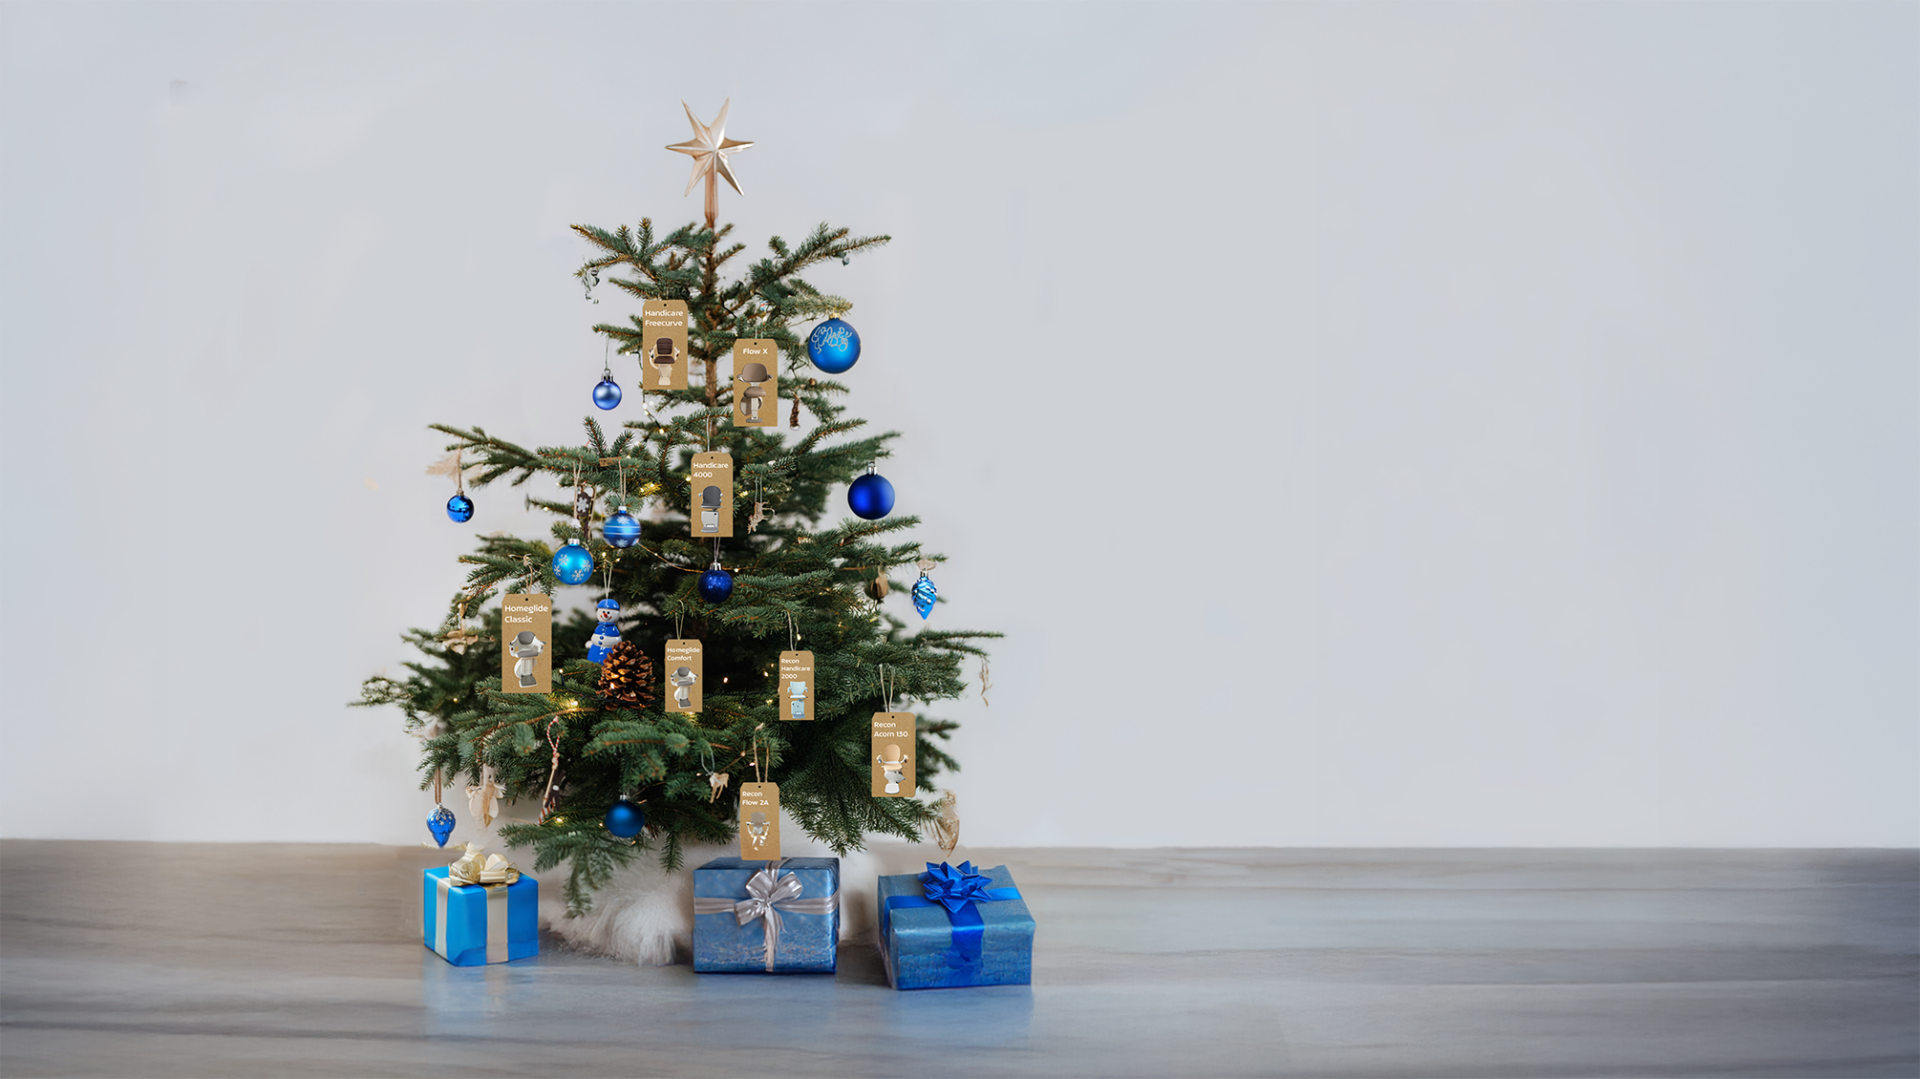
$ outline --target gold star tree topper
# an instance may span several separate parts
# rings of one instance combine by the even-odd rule
[[[729,156],[752,146],[752,142],[724,138],[724,132],[730,99],[727,99],[711,126],[700,122],[683,100],[683,105],[695,136],[687,142],[669,145],[666,149],[687,154],[693,158],[692,173],[684,195],[705,178],[705,220],[710,231],[715,227],[717,213],[718,179],[723,177],[738,194],[744,194],[726,161]]]

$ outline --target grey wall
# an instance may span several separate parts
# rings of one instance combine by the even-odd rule
[[[1915,5],[134,5],[0,6],[0,341],[4,348],[4,746],[0,828],[7,836],[416,841],[427,806],[397,714],[344,710],[362,676],[406,660],[396,631],[437,618],[474,530],[530,529],[517,491],[485,490],[472,528],[447,523],[430,421],[473,422],[530,444],[573,440],[601,359],[588,323],[627,309],[582,300],[570,222],[686,221],[683,99],[707,117],[730,95],[745,197],[722,198],[743,239],[798,235],[822,219],[898,238],[881,254],[819,277],[856,301],[858,410],[906,436],[885,471],[944,552],[942,625],[1001,628],[992,705],[953,703],[969,842],[986,844],[1911,845],[1920,842],[1920,577],[1920,327],[1920,102]]]

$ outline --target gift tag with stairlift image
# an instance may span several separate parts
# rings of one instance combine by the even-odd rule
[[[665,685],[662,699],[664,711],[690,714],[701,712],[704,683],[702,642],[694,639],[672,639],[666,642],[663,665]]]
[[[691,476],[690,532],[694,538],[729,538],[733,536],[733,467],[730,454],[716,451],[696,453],[693,458]]]
[[[735,342],[733,349],[733,403],[731,420],[735,426],[778,427],[778,347],[775,341],[768,339],[743,339]]]
[[[661,391],[685,389],[688,385],[688,313],[685,301],[648,299],[643,304],[641,319],[642,336],[639,357],[642,373],[641,387],[646,390]]]
[[[916,749],[916,720],[912,712],[875,712],[872,719],[872,795],[876,797],[912,797],[916,793],[913,755]]]
[[[815,681],[813,672],[814,660],[811,651],[783,651],[779,658],[779,678],[776,702],[780,718],[784,721],[814,720]]]
[[[551,691],[552,645],[552,598],[541,594],[507,594],[502,599],[502,693],[546,693]]]
[[[741,785],[739,812],[740,857],[744,860],[775,860],[781,857],[780,848],[779,792],[777,784],[769,782],[746,782]]]

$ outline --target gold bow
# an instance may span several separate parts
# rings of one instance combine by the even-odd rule
[[[464,845],[464,854],[449,866],[448,880],[455,885],[510,885],[518,881],[520,874],[519,870],[499,854],[483,855],[480,845],[469,843]]]

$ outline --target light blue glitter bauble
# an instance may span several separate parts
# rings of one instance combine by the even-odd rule
[[[603,537],[610,546],[619,549],[625,549],[637,544],[641,534],[641,527],[637,519],[623,506],[614,513],[608,516],[603,525]]]
[[[564,583],[574,585],[585,583],[591,576],[594,567],[593,560],[587,549],[576,541],[570,540],[555,553],[552,560],[552,568],[557,578]]]
[[[594,387],[592,396],[595,405],[602,410],[611,410],[619,404],[622,398],[622,391],[618,384],[610,379],[603,379]]]
[[[645,815],[640,806],[623,797],[611,806],[605,815],[604,823],[608,830],[617,837],[625,839],[635,837],[643,830],[645,823]]]
[[[936,603],[937,589],[932,580],[923,573],[914,584],[911,591],[915,608],[924,621],[929,615]]]
[[[442,804],[427,818],[427,825],[436,842],[440,847],[444,846],[456,823],[455,815]]]
[[[450,519],[457,523],[465,523],[473,517],[475,507],[472,500],[463,494],[458,493],[449,499],[446,505],[446,512]]]
[[[833,318],[816,325],[807,340],[808,357],[814,366],[827,373],[836,374],[849,370],[859,359],[861,348],[860,336],[850,324],[839,318]]]
[[[855,479],[848,489],[848,502],[851,510],[859,517],[870,520],[880,519],[888,515],[894,506],[895,494],[892,485],[883,476],[870,472]]]
[[[697,587],[700,595],[707,603],[716,604],[725,602],[730,596],[733,589],[733,575],[716,563],[713,567],[703,573],[700,578]]]

